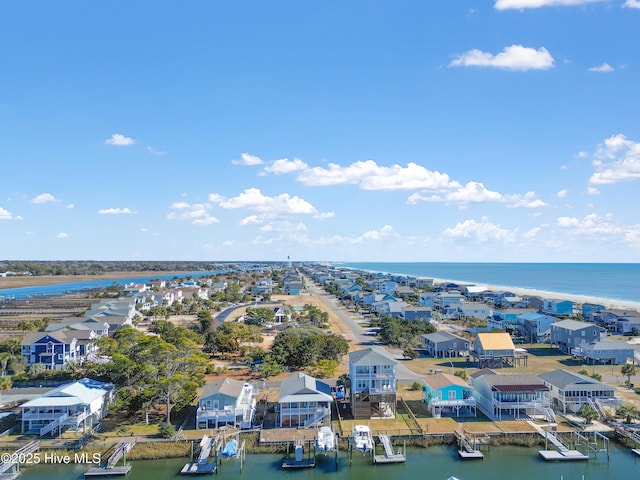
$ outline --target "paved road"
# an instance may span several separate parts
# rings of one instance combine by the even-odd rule
[[[398,356],[398,351],[393,351],[382,346],[376,341],[374,336],[368,335],[366,330],[353,317],[357,316],[348,312],[339,304],[339,300],[331,295],[327,294],[316,285],[311,278],[305,277],[305,285],[309,292],[317,295],[329,309],[331,309],[351,331],[354,337],[354,341],[363,346],[363,348],[370,347],[382,354],[392,358],[397,361],[396,371],[399,382],[405,384],[423,380],[423,376],[411,370],[404,365],[402,358]]]

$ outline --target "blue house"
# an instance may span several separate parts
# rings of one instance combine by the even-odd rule
[[[476,416],[476,401],[473,395],[473,389],[466,381],[459,377],[443,373],[437,373],[426,377],[423,389],[423,400],[427,403],[432,414],[436,418],[441,417],[443,412],[447,411],[457,417],[463,414]]]
[[[554,315],[572,315],[574,307],[574,302],[569,300],[544,300],[543,305],[543,312]]]
[[[581,307],[581,312],[584,318],[587,318],[591,313],[596,312],[600,312],[605,310],[605,306],[604,305],[588,303],[583,303]]]
[[[65,330],[67,331],[43,332],[33,332],[27,333],[21,342],[21,353],[29,365],[39,363],[44,365],[46,369],[53,370],[61,370],[68,363],[72,361],[77,361],[78,348],[76,339],[73,331]]]

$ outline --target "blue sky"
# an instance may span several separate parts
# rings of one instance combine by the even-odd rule
[[[224,2],[90,1],[6,1],[0,20],[0,259],[164,260],[284,260],[383,261],[549,261],[640,262],[640,0],[572,0],[251,1]]]

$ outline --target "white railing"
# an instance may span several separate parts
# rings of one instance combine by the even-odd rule
[[[458,400],[445,400],[434,398],[430,400],[429,404],[433,406],[440,407],[444,407],[467,406],[471,406],[475,407],[477,402],[475,398],[471,398]]]
[[[62,422],[68,418],[68,414],[64,414],[59,417],[40,429],[40,436],[46,435],[46,434],[51,432],[56,428],[62,424]]]

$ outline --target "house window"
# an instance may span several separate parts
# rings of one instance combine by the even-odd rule
[[[63,354],[58,354],[58,360],[63,360]]]
[[[596,336],[597,335],[597,331],[593,331],[593,336]]]
[[[582,331],[581,334],[584,338],[585,335],[585,331]]]
[[[212,406],[214,410],[218,410],[219,408],[219,400],[213,400],[212,402]]]

